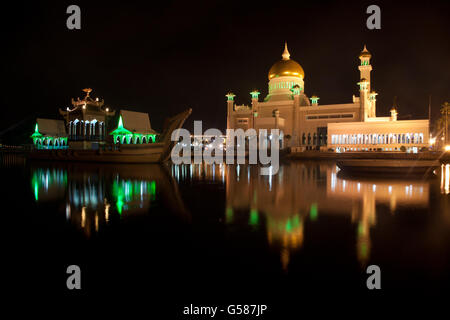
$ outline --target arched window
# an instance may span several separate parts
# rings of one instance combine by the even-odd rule
[[[312,134],[308,133],[308,145],[312,144],[311,143],[311,135]]]
[[[304,132],[302,135],[302,145],[305,145],[306,143],[306,137]]]

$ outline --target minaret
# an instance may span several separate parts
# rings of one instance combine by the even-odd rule
[[[361,117],[361,121],[366,121],[366,119],[371,117],[375,117],[375,100],[370,100],[376,96],[370,94],[371,90],[370,89],[370,73],[372,69],[370,62],[371,55],[364,44],[363,49],[359,56],[360,61],[360,65],[358,68],[360,71],[360,81],[358,84],[360,87],[360,103]]]
[[[300,99],[301,89],[299,85],[295,85],[291,90],[293,94],[294,101],[293,108],[293,122],[291,146],[299,146],[300,144],[299,133],[298,129],[300,101]]]
[[[311,105],[314,106],[318,106],[318,101],[320,98],[314,95],[310,98],[311,102]]]
[[[362,51],[359,56],[360,62],[360,66],[358,67],[360,71],[360,80],[365,79],[368,81],[368,89],[369,93],[371,88],[370,83],[371,82],[370,77],[370,73],[372,69],[372,67],[370,64],[371,55],[369,51],[367,49],[365,45]]]
[[[369,112],[368,116],[371,117],[376,117],[376,96],[379,94],[374,91],[372,91],[369,93],[369,97],[370,105]],[[369,85],[370,87],[370,84]]]
[[[255,118],[258,116],[258,97],[260,93],[258,90],[252,90],[254,91],[250,92],[252,99],[252,126],[250,126],[254,129],[256,129],[256,128],[255,124],[256,120]]]
[[[368,89],[369,83],[365,78],[362,78],[358,84],[360,87],[360,101],[361,121],[366,121],[370,116],[370,109],[371,103],[369,99],[369,93]]]
[[[230,93],[226,94],[227,100],[227,129],[232,129],[230,126],[232,113],[234,109],[234,99],[235,95],[233,93],[229,92]]]
[[[252,99],[252,109],[257,112],[258,106],[258,99],[260,92],[257,90],[252,90],[254,91],[250,92]]]
[[[395,95],[393,105],[390,111],[391,115],[390,120],[393,121],[397,121],[398,110],[397,103],[397,98]]]

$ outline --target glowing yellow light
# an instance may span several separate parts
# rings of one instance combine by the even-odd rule
[[[450,151],[450,145],[446,145],[444,148],[444,149],[446,152]]]
[[[434,138],[430,138],[429,140],[429,144],[432,145],[434,145],[436,141],[436,140],[435,136]]]
[[[441,169],[441,192],[444,194],[449,194],[450,192],[450,164],[445,164],[447,165],[442,164]]]
[[[84,228],[86,224],[86,207],[82,207],[81,218],[81,227]]]
[[[106,108],[106,112],[109,112],[109,108]]]
[[[86,103],[85,106],[84,104],[82,108],[85,109],[86,109]]]

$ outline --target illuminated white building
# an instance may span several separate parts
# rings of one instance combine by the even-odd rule
[[[250,105],[235,105],[235,96],[232,92],[227,94],[227,129],[234,129],[280,129],[281,133],[280,138],[282,147],[289,146],[295,151],[332,149],[338,151],[399,151],[403,145],[407,151],[415,151],[428,146],[429,130],[429,120],[397,120],[397,110],[391,109],[391,117],[376,117],[376,92],[371,90],[370,73],[372,69],[370,62],[371,55],[365,47],[359,56],[360,64],[358,68],[360,72],[359,91],[359,97],[353,96],[351,103],[324,105],[319,105],[317,96],[308,97],[305,92],[305,74],[303,68],[291,58],[286,44],[281,60],[275,63],[271,68],[268,74],[268,94],[263,101],[259,101],[258,97],[260,93],[256,90],[251,92],[252,101]]]

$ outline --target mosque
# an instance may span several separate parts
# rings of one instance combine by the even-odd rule
[[[297,152],[308,150],[330,150],[338,152],[355,151],[396,151],[405,150],[409,152],[416,152],[423,148],[429,147],[429,120],[398,120],[396,107],[392,107],[389,117],[376,117],[376,99],[377,93],[371,89],[371,80],[370,75],[372,68],[370,63],[371,55],[365,45],[359,56],[360,63],[358,67],[360,72],[359,87],[359,96],[354,95],[350,103],[326,105],[319,105],[319,97],[315,96],[308,97],[305,92],[305,73],[300,64],[290,58],[290,54],[286,43],[281,60],[275,63],[270,69],[268,75],[268,93],[262,102],[258,100],[260,92],[256,90],[251,92],[251,105],[237,105],[234,100],[236,96],[232,93],[227,93],[227,129],[246,129],[252,128],[257,131],[261,129],[280,129],[280,147],[290,147],[292,151]]]

